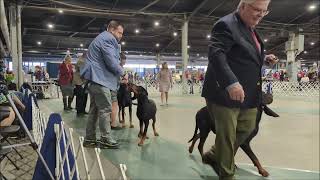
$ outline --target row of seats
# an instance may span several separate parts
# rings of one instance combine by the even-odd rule
[[[25,130],[22,128],[20,128],[20,122],[16,115],[13,111],[9,102],[7,102],[0,105],[4,109],[8,109],[11,111],[0,111],[0,118],[12,118],[10,113],[14,113],[13,115],[14,121],[3,126],[0,125],[0,162],[2,162],[6,157],[14,167],[18,170],[20,169],[17,165],[9,156],[10,153],[14,153],[23,159],[23,157],[16,148],[12,146],[14,144],[10,141],[10,137],[21,138],[25,138]],[[28,87],[27,89],[21,88],[20,91],[22,92],[14,91],[9,91],[9,96],[13,98],[14,103],[23,119],[26,124],[31,124],[33,124],[27,121],[31,121],[30,114],[32,118],[32,107],[30,101],[34,97]],[[7,179],[0,171],[0,179]],[[29,125],[28,129],[31,129],[30,125]],[[4,96],[3,94],[0,95]]]

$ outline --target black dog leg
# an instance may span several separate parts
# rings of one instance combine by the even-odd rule
[[[139,143],[137,144],[140,146],[142,146],[144,143],[144,141],[147,137],[147,133],[149,122],[149,120],[145,120],[147,121],[144,121],[144,131]]]
[[[243,151],[247,154],[253,163],[257,168],[259,173],[260,174],[264,177],[268,177],[269,175],[269,173],[263,168],[258,159],[252,150],[250,144],[246,142],[244,143],[240,146]]]
[[[130,124],[130,128],[134,128],[134,125],[132,123],[132,106],[130,103],[129,108],[129,118]]]
[[[122,110],[122,127],[126,127],[125,122],[125,107],[123,107]]]
[[[155,125],[156,121],[156,117],[153,118],[152,128],[153,126],[154,136],[159,136],[159,135],[156,130]]]
[[[209,131],[206,133],[201,133],[200,131],[200,141],[198,145],[198,149],[202,157],[203,153],[203,147],[208,136],[209,132]]]
[[[138,136],[140,139],[143,135],[143,121],[141,120],[139,120],[139,124],[140,128]]]
[[[193,141],[192,142],[191,145],[189,147],[189,153],[192,153],[194,148],[194,146],[196,142],[200,137],[200,133],[199,133],[194,136],[192,138],[189,142]]]
[[[120,115],[122,108],[123,107],[119,106],[118,116],[119,120],[119,123],[122,123],[121,116]]]

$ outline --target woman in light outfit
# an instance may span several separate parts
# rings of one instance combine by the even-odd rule
[[[161,106],[165,105],[164,104],[164,97],[165,95],[166,105],[168,105],[168,92],[171,86],[172,89],[172,75],[169,69],[168,68],[167,62],[164,62],[160,71],[157,76],[157,80],[159,84],[159,90],[161,93]]]

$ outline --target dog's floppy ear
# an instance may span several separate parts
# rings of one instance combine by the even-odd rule
[[[265,114],[267,114],[269,116],[275,117],[279,117],[279,115],[272,110],[270,108],[265,105],[263,109]]]
[[[142,87],[140,87],[140,95],[143,96],[148,96],[148,93],[146,89]]]

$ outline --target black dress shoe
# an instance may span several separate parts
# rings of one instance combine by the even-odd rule
[[[113,130],[121,130],[122,128],[118,126],[113,127],[112,125],[111,128]]]
[[[219,176],[219,167],[216,161],[212,159],[209,153],[204,153],[202,157],[202,162],[205,164],[210,165],[218,176]]]

